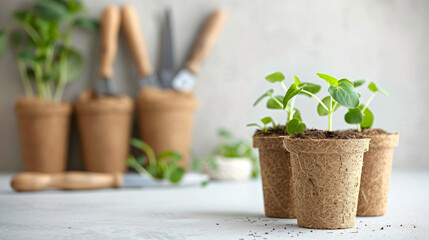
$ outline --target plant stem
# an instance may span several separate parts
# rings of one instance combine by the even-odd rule
[[[281,82],[280,83],[285,92],[286,93],[288,89],[287,88],[283,81]]]
[[[62,95],[64,91],[66,84],[61,82],[59,82],[59,84],[57,86],[55,93],[54,100],[57,102],[61,102]]]
[[[330,107],[328,120],[329,124],[328,129],[330,131],[332,131],[332,121],[333,107],[332,102],[333,98],[331,96],[330,98]]]
[[[17,60],[18,64],[19,71],[24,88],[25,92],[26,95],[29,96],[33,95],[33,92],[30,81],[29,80],[26,71],[26,67],[24,62],[19,60],[18,61]]]
[[[362,129],[360,124],[357,124],[357,128],[358,132],[362,132]]]
[[[365,107],[361,110],[362,114],[367,108],[373,99],[375,97],[376,93],[373,93],[369,98],[364,106]]]
[[[307,90],[302,90],[302,92],[306,93],[311,96],[315,98],[322,106],[323,107],[329,112],[329,110],[327,106],[316,96],[310,92],[306,91]]]
[[[128,164],[132,166],[140,175],[144,175],[146,174],[150,176],[153,176],[143,167],[133,158],[129,158],[128,160]]]

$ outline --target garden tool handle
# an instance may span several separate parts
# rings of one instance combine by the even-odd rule
[[[140,76],[146,76],[151,75],[154,71],[150,63],[149,58],[148,52],[140,25],[138,15],[134,7],[130,5],[123,6],[121,11],[122,17],[122,24],[127,41],[131,51],[133,57],[137,64],[138,69]]]
[[[11,184],[12,188],[16,191],[41,191],[50,188],[54,188],[64,190],[84,190],[106,188],[118,188],[122,186],[122,173],[104,173],[82,172],[45,173],[33,172],[24,172],[13,177]]]
[[[120,24],[120,12],[118,7],[111,5],[104,9],[102,14],[101,25],[101,45],[100,56],[101,60],[100,67],[100,73],[101,77],[106,78],[111,78],[113,75],[113,66],[114,60],[116,56],[118,44],[118,35]]]
[[[225,23],[227,18],[227,14],[226,10],[222,9],[218,9],[212,13],[208,18],[202,31],[198,38],[197,42],[193,49],[190,59],[187,61],[186,66],[187,69],[194,74],[197,74],[199,71],[202,63],[207,57],[211,51],[219,34],[223,27]]]

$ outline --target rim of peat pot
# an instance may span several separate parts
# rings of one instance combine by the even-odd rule
[[[368,150],[370,139],[360,135],[350,139],[305,139],[290,137],[289,136],[283,137],[284,147],[290,152],[292,169],[292,179],[295,190],[295,202],[298,224],[301,227],[319,229],[341,229],[353,227],[355,223],[362,166],[364,152]]]

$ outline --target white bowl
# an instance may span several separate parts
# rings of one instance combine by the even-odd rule
[[[214,156],[214,161],[218,167],[217,169],[213,169],[206,161],[203,166],[203,171],[209,175],[211,179],[215,180],[226,181],[243,181],[247,180],[251,177],[252,169],[252,164],[249,158],[231,158],[218,156]]]

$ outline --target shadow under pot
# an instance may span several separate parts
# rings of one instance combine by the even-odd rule
[[[189,164],[189,153],[191,146],[191,140],[193,129],[194,117],[194,113],[197,106],[197,100],[194,94],[190,92],[184,92],[172,90],[163,90],[149,87],[141,90],[137,99],[138,115],[138,124],[140,135],[143,141],[150,145],[154,150],[157,155],[165,151],[174,151],[182,155],[182,160],[177,164],[186,170]]]
[[[284,141],[286,149],[290,152],[293,175],[292,177],[295,189],[295,202],[298,225],[301,227],[319,229],[337,229],[352,228],[355,223],[358,199],[360,181],[364,152],[368,150],[370,140],[365,138],[359,139],[305,139],[286,137]]]
[[[86,170],[94,172],[102,172],[106,173],[125,172],[126,168],[126,160],[129,153],[132,122],[132,115],[134,106],[132,98],[121,96],[109,96],[98,98],[94,98],[92,94],[83,93],[78,101],[75,105],[77,116],[77,121],[84,160]]]
[[[274,135],[268,136],[256,133],[253,137],[253,147],[258,148],[259,154],[260,170],[262,179],[265,215],[268,217],[283,218],[295,218],[296,216],[294,200],[294,189],[292,183],[292,172],[289,152],[283,147],[283,137],[276,136]]]
[[[399,138],[399,134],[391,134],[379,129],[371,129],[363,132],[364,135],[371,139],[369,151],[364,154],[364,162],[362,171],[361,182],[358,205],[357,216],[379,216],[384,215],[386,211],[392,164],[394,147],[398,146]]]
[[[15,111],[18,121],[19,133],[22,152],[23,164],[24,171],[52,173],[56,173],[64,171],[66,166],[66,160],[69,137],[69,132],[71,108],[71,104],[66,102],[60,103],[53,102],[33,97],[22,97],[17,102],[15,106]]]

